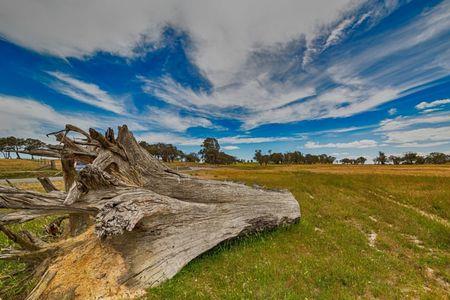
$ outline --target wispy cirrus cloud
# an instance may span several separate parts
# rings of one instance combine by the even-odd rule
[[[434,124],[445,123],[450,122],[450,115],[445,113],[439,113],[441,114],[436,114],[421,116],[413,116],[407,117],[403,116],[399,116],[393,119],[386,119],[380,122],[380,126],[377,131],[383,132],[399,130],[404,129],[411,127],[425,124],[429,125],[430,124]]]
[[[5,95],[0,95],[0,107],[5,108],[0,110],[0,136],[4,136],[13,135],[21,137],[37,137],[43,140],[55,141],[52,139],[48,139],[45,135],[46,133],[61,129],[67,124],[75,124],[83,129],[94,128],[100,128],[115,127],[121,124],[128,124],[131,130],[142,130],[143,128],[139,123],[125,118],[117,117],[112,118],[83,112],[63,111],[58,111],[53,108],[34,99],[24,98]]]
[[[126,102],[122,99],[117,97],[113,97],[107,92],[101,89],[98,85],[81,80],[67,74],[59,72],[47,72],[56,79],[50,83],[51,87],[60,93],[70,97],[75,100],[106,110],[133,121],[139,123],[143,126],[156,126],[160,128],[169,129],[177,132],[181,132],[185,131],[189,128],[196,127],[204,127],[217,128],[207,119],[202,117],[198,117],[187,115],[181,115],[177,109],[165,109],[149,106],[141,112],[131,112],[127,109]]]
[[[400,131],[392,131],[385,134],[386,138],[385,142],[397,147],[432,147],[446,144],[450,144],[450,126],[443,126],[441,127],[430,127],[410,130]]]
[[[364,139],[362,140],[353,141],[349,142],[331,143],[323,143],[325,144],[318,143],[311,141],[305,143],[304,147],[307,149],[312,149],[331,148],[339,148],[337,149],[354,148],[361,149],[365,148],[369,148],[378,147],[378,143],[374,140]]]
[[[97,85],[92,83],[88,83],[61,72],[47,72],[52,76],[57,79],[50,84],[50,86],[59,92],[75,100],[119,114],[124,114],[127,112],[125,104],[123,100],[111,97],[107,92],[103,90]]]
[[[224,150],[228,150],[231,151],[241,149],[237,146],[233,145],[231,145],[222,147]]]
[[[143,132],[138,135],[140,139],[153,143],[161,142],[166,143],[171,143],[176,145],[191,146],[200,146],[206,136],[201,138],[196,137],[192,137],[182,134],[173,133],[147,132]],[[260,137],[238,136],[230,136],[226,137],[222,137],[217,139],[220,144],[225,145],[223,149],[232,150],[236,150],[240,147],[235,145],[248,144],[258,144],[274,142],[284,142],[301,140],[303,138],[297,137]]]
[[[243,136],[239,135],[237,136],[223,137],[218,139],[220,142],[226,144],[254,144],[258,143],[279,142],[294,141],[303,139],[303,137],[292,136],[290,137],[279,136],[263,137],[257,137]]]
[[[205,118],[200,117],[186,116],[181,116],[177,110],[173,110],[163,109],[155,107],[147,107],[147,111],[140,117],[144,122],[149,120],[154,123],[163,128],[170,129],[177,132],[183,132],[190,128],[197,127],[214,128],[218,128],[217,126],[213,125],[211,121]]]
[[[170,78],[166,77],[156,80],[151,80],[140,76],[139,78],[143,83],[143,91],[155,96],[174,106],[192,111],[210,115],[217,115],[225,117],[239,118],[239,115],[232,112],[232,110],[238,108],[247,110],[249,112],[257,112],[266,109],[281,107],[292,102],[315,94],[314,88],[306,86],[307,87],[294,88],[288,84],[272,82],[263,76],[257,79],[234,85],[227,87],[213,88],[210,92],[202,91],[195,91],[189,87],[185,87]]]
[[[434,113],[436,114],[423,115],[406,117],[402,116],[392,119],[387,119],[380,122],[380,127],[375,131],[381,133],[384,139],[383,142],[394,147],[433,147],[450,143],[450,115],[445,113]]]
[[[25,128],[59,126],[60,118],[53,122],[41,114],[61,114],[71,121],[80,107],[80,119],[102,126],[125,121],[140,129],[138,134],[149,141],[198,146],[203,138],[202,134],[220,136],[219,143],[228,148],[240,147],[239,152],[250,151],[239,144],[257,144],[262,149],[272,147],[271,143],[286,143],[290,147],[305,136],[312,139],[304,145],[312,149],[352,148],[365,150],[360,152],[374,152],[376,147],[437,146],[447,144],[446,135],[440,131],[449,126],[447,81],[450,69],[450,1],[355,1],[350,0],[326,1],[263,0],[231,1],[200,0],[189,3],[179,0],[134,1],[126,4],[116,0],[82,1],[76,5],[45,0],[37,2],[17,0],[0,3],[0,45],[7,49],[1,52],[23,61],[17,72],[28,66],[31,59],[39,61],[32,73],[22,74],[13,79],[0,78],[2,91],[9,93],[16,88],[16,80],[28,76],[33,82],[23,83],[24,87],[36,86],[36,77],[53,90],[49,92],[41,88],[15,92],[19,95],[33,95],[33,99],[10,98],[14,117],[27,119]],[[37,113],[19,112],[17,106],[21,100]],[[54,97],[54,90],[74,100],[61,103]],[[416,92],[435,98],[417,104]],[[106,81],[96,77],[105,76],[105,69],[114,76],[114,81]],[[47,54],[42,55],[16,46],[20,45]],[[49,78],[39,76],[48,69]],[[45,99],[47,104],[37,105],[39,99]],[[441,141],[432,131],[441,132]],[[21,54],[11,56],[11,48]],[[7,74],[15,73],[15,68],[11,67]],[[5,121],[11,119],[3,110]],[[107,82],[115,82],[115,87],[108,86]],[[124,97],[116,91],[126,91]],[[92,120],[91,110],[97,113]],[[0,67],[11,65],[0,62]]]

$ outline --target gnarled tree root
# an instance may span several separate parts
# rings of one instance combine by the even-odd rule
[[[191,260],[225,240],[295,222],[300,218],[299,204],[292,194],[286,191],[275,191],[249,187],[241,184],[198,179],[175,172],[140,147],[126,126],[120,126],[117,138],[110,128],[104,136],[91,128],[88,133],[68,124],[66,131],[72,130],[86,136],[86,141],[76,142],[59,132],[57,138],[64,146],[52,155],[67,156],[75,160],[91,163],[76,176],[67,193],[56,191],[44,194],[0,186],[0,207],[20,210],[0,217],[6,223],[26,221],[41,215],[58,214],[64,212],[83,216],[88,220],[94,220],[94,226],[80,235],[60,242],[55,246],[45,245],[35,250],[53,256],[44,277],[30,295],[30,299],[52,299],[67,294],[84,299],[132,297],[141,294],[145,288],[157,285],[172,277]],[[31,248],[21,252],[32,252]]]

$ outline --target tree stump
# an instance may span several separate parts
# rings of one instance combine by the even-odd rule
[[[42,153],[61,158],[68,192],[52,191],[46,194],[23,190],[11,187],[0,187],[0,208],[9,208],[15,210],[0,216],[1,225],[23,222],[39,217],[48,215],[69,213],[72,237],[50,244],[33,242],[28,238],[22,250],[12,250],[1,252],[0,259],[18,259],[35,263],[39,270],[45,270],[39,283],[31,293],[28,299],[57,299],[70,295],[82,299],[126,298],[141,295],[146,288],[155,286],[172,277],[191,260],[222,242],[236,237],[293,223],[300,219],[300,211],[298,203],[291,193],[250,187],[242,184],[199,179],[176,172],[151,155],[140,146],[126,126],[119,126],[117,138],[111,128],[103,135],[92,128],[87,132],[69,124],[64,131],[54,133],[63,146],[33,151],[35,155]],[[75,141],[66,136],[70,130],[85,136],[85,141]],[[88,165],[77,174],[72,169],[74,160]],[[82,233],[89,224],[90,219],[95,224]]]

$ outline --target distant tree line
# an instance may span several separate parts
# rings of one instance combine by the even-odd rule
[[[254,159],[256,161],[261,165],[274,164],[331,164],[335,161],[335,157],[324,154],[317,155],[309,154],[304,154],[299,151],[288,152],[284,153],[277,152],[273,152],[269,150],[267,154],[263,154],[261,150],[255,150]]]
[[[142,141],[138,143],[151,154],[158,158],[159,159],[165,162],[172,162],[176,160],[182,160],[185,154],[175,146],[171,144],[158,143],[156,144],[149,144],[144,141]]]
[[[0,137],[0,151],[5,159],[11,159],[11,153],[16,153],[16,158],[21,159],[20,153],[24,151],[29,151],[39,149],[45,147],[47,144],[37,139],[27,138],[19,138],[12,136],[7,137]]]
[[[385,153],[380,151],[377,157],[373,160],[375,164],[380,164],[382,165],[390,163],[395,165],[406,164],[404,165],[421,164],[443,164],[450,163],[450,156],[444,153],[438,152],[432,152],[425,156],[419,154],[415,152],[407,152],[400,156],[393,155],[387,156]]]
[[[230,164],[245,161],[237,158],[222,151],[217,139],[209,137],[203,141],[200,152],[185,153],[174,145],[162,143],[150,144],[144,141],[139,142],[140,145],[157,158],[165,162],[183,161],[190,162],[198,162],[202,161],[211,164]],[[315,155],[313,154],[305,154],[299,151],[285,152],[286,153],[268,151],[268,153],[264,153],[260,150],[255,150],[254,160],[261,165],[274,164],[332,164],[337,161],[335,157],[324,154]],[[373,160],[375,164],[391,164],[398,165],[402,164],[406,165],[419,164],[443,164],[450,163],[450,155],[439,152],[433,152],[426,155],[421,155],[415,152],[407,152],[400,156],[396,155],[387,155],[381,150]],[[0,151],[4,159],[11,159],[11,153],[14,153],[16,158],[21,159],[20,154],[47,147],[48,145],[38,139],[9,136],[10,137],[0,137]],[[357,158],[344,158],[339,161],[342,164],[365,164],[367,160],[365,157],[361,156]]]
[[[355,159],[347,158],[345,158],[341,159],[340,162],[342,164],[349,164],[356,165],[360,164],[363,165],[368,160],[365,157],[361,156]]]
[[[220,150],[220,146],[216,138],[206,138],[201,145],[201,149],[198,154],[194,152],[186,154],[175,146],[171,144],[158,143],[156,144],[149,144],[144,141],[140,142],[140,145],[145,148],[148,152],[164,162],[182,161],[191,162],[198,162],[201,160],[206,163],[213,164],[230,164],[240,161],[235,157],[230,155]]]

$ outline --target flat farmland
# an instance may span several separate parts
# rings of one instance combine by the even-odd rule
[[[274,189],[289,189],[299,201],[302,213],[301,221],[297,224],[269,232],[248,236],[224,243],[195,259],[172,279],[155,288],[148,289],[146,299],[278,299],[395,298],[449,299],[450,286],[450,166],[379,166],[305,165],[259,166],[252,164],[218,167],[197,165],[194,169],[183,171],[194,176],[216,180],[227,180]],[[25,265],[15,262],[0,262],[0,290],[4,299],[16,299],[22,297],[34,284],[27,279],[27,269]],[[48,217],[19,225],[16,230],[27,229],[45,238],[44,225],[50,221]],[[0,233],[0,247],[7,247],[10,243]],[[38,184],[24,183],[22,187],[42,190]],[[182,170],[193,165],[174,165]]]

